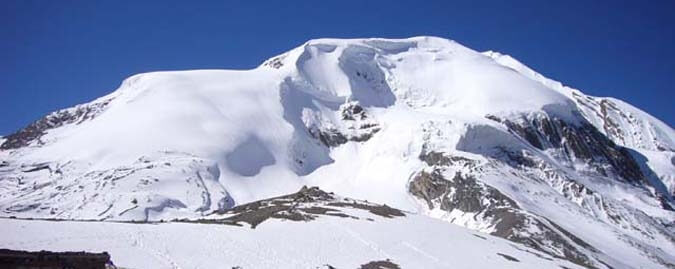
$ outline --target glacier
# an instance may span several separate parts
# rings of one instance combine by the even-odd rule
[[[112,222],[147,222],[204,218],[240,205],[294,192],[304,186],[315,186],[340,195],[395,207],[416,216],[444,221],[447,227],[462,226],[586,268],[673,268],[675,264],[675,131],[668,125],[629,104],[613,98],[591,96],[547,78],[509,56],[491,51],[479,53],[451,40],[434,37],[415,37],[404,39],[316,39],[266,61],[252,70],[197,70],[144,73],[127,78],[117,90],[92,102],[57,111],[0,140],[0,215],[7,218],[77,220]],[[4,227],[16,224],[17,219],[0,223]]]

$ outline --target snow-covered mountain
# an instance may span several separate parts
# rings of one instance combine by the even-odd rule
[[[253,70],[205,70],[146,73],[127,78],[115,92],[91,102],[53,113],[0,140],[0,215],[7,217],[130,221],[148,221],[209,218],[243,204],[294,192],[306,184],[344,196],[392,206],[423,219],[425,215],[515,242],[520,247],[589,268],[675,268],[675,132],[666,124],[621,100],[589,96],[540,75],[509,56],[493,52],[479,53],[450,40],[430,37],[402,39],[317,39],[269,60]]]

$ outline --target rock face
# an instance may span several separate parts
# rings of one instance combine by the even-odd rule
[[[409,192],[424,202],[433,215],[438,215],[451,222],[473,228],[523,244],[556,257],[564,258],[585,267],[602,268],[613,262],[612,254],[576,235],[584,232],[565,229],[568,220],[550,218],[558,214],[548,210],[543,204],[559,195],[573,204],[572,208],[581,208],[582,217],[601,221],[617,232],[643,235],[652,239],[659,238],[665,242],[674,242],[671,213],[664,212],[664,217],[650,216],[616,200],[611,193],[605,192],[595,179],[615,180],[619,184],[651,191],[642,198],[653,204],[657,204],[669,212],[673,201],[662,198],[667,195],[658,181],[649,181],[644,171],[628,149],[615,144],[588,123],[568,122],[541,114],[529,114],[507,119],[489,115],[485,117],[500,124],[494,127],[488,124],[470,127],[457,144],[457,151],[434,152],[434,137],[444,139],[432,123],[426,130],[428,134],[418,159],[426,166],[411,178]],[[670,267],[675,265],[672,260],[650,253],[649,246],[640,244],[640,236],[621,239],[636,247],[660,265]],[[486,160],[475,159],[466,156],[466,152],[482,155]],[[497,135],[512,138],[495,142],[493,137]],[[558,207],[567,209],[563,202],[554,200]],[[519,190],[519,186],[526,186],[532,190]],[[615,183],[604,181],[602,185],[611,185]]]
[[[567,259],[580,265],[592,267],[593,263],[585,253],[584,246],[594,250],[591,246],[576,237],[572,234],[546,219],[529,213],[519,207],[517,203],[496,189],[460,172],[456,172],[452,178],[446,179],[444,175],[450,166],[460,161],[462,166],[475,167],[476,163],[466,159],[454,157],[455,161],[450,161],[452,158],[436,152],[428,152],[419,157],[431,166],[432,172],[423,171],[414,176],[410,184],[410,193],[425,200],[430,210],[436,208],[451,213],[469,214],[475,220],[481,220],[481,225],[490,230],[490,234],[520,243],[559,258]]]
[[[52,252],[46,251],[34,252],[0,249],[0,266],[3,268],[80,268],[103,269],[108,268],[107,266],[110,260],[110,255],[106,253],[66,252]]]
[[[278,196],[296,191],[303,186],[319,186],[326,191],[429,216],[513,241],[523,248],[591,268],[671,268],[675,266],[675,131],[669,126],[621,100],[589,96],[540,75],[509,56],[493,52],[479,53],[448,40],[428,36],[405,39],[315,39],[247,71],[207,70],[139,74],[126,80],[117,91],[90,103],[53,113],[0,140],[0,215],[8,217],[133,221],[199,220],[254,227],[271,219],[310,221],[316,218],[350,216],[347,210],[364,210],[398,216],[386,208],[374,208],[367,202],[340,202],[331,194],[309,188],[290,196]],[[308,205],[294,206],[297,201],[309,201]],[[515,263],[508,255],[497,257]]]
[[[622,102],[618,100],[610,98],[601,98],[588,96],[578,92],[573,92],[573,97],[587,118],[610,139],[616,143],[627,147],[644,149],[665,152],[674,150],[671,138],[659,128],[659,124],[646,119],[644,113],[629,108]]]
[[[93,119],[97,115],[105,110],[111,100],[104,100],[84,105],[80,105],[73,108],[61,110],[54,112],[16,132],[5,137],[6,140],[0,144],[0,150],[7,150],[16,149],[27,146],[33,143],[41,144],[45,143],[39,139],[51,129],[57,128],[69,124],[79,124],[85,121]]]
[[[345,210],[346,209],[366,211],[373,215],[387,218],[400,217],[406,216],[401,210],[390,207],[386,205],[380,205],[352,199],[339,197],[332,193],[328,193],[316,187],[309,187],[304,186],[298,192],[287,195],[271,198],[233,207],[233,208],[216,212],[209,217],[204,219],[192,220],[181,220],[184,222],[192,222],[233,225],[240,226],[244,223],[249,224],[252,229],[269,219],[279,219],[293,221],[311,221],[323,216],[359,219],[358,217]]]
[[[551,118],[543,113],[529,117],[522,117],[515,120],[501,119],[496,116],[486,116],[488,118],[504,124],[510,132],[520,137],[539,150],[549,150],[557,151],[558,155],[570,162],[578,160],[590,165],[592,169],[604,176],[609,176],[627,181],[637,185],[647,183],[645,178],[639,166],[626,148],[618,146],[588,123],[583,123],[578,126],[568,123],[558,118]]]
[[[336,123],[326,123],[320,119],[308,122],[308,127],[309,133],[327,147],[336,147],[351,141],[356,142],[364,142],[368,140],[380,130],[379,124],[373,120],[369,118],[363,108],[357,103],[347,103],[341,106],[338,112],[341,117]]]

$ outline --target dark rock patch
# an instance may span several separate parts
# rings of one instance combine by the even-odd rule
[[[374,215],[389,218],[406,216],[403,212],[397,209],[385,205],[381,205],[360,201],[338,197],[332,193],[325,192],[316,187],[303,187],[301,190],[295,193],[245,204],[214,213],[214,215],[224,215],[223,218],[204,219],[192,220],[178,220],[176,221],[216,224],[222,224],[240,226],[244,223],[249,224],[251,228],[255,228],[262,223],[270,219],[279,219],[291,221],[311,221],[324,216],[359,219],[359,217],[351,215],[342,209],[357,209],[367,211]]]
[[[313,138],[317,139],[324,145],[328,147],[336,147],[351,141],[358,142],[365,142],[372,138],[375,134],[381,130],[379,124],[369,119],[365,109],[357,102],[350,102],[340,106],[338,110],[339,115],[342,121],[351,122],[349,127],[341,129],[331,126],[324,126],[316,125],[308,126],[308,132]]]
[[[319,140],[323,144],[328,147],[336,147],[346,143],[350,141],[357,142],[364,142],[372,138],[376,133],[380,131],[380,127],[376,124],[369,123],[359,126],[357,130],[348,133],[344,133],[334,128],[323,129],[319,129],[318,127],[308,129],[311,136]]]
[[[401,268],[398,264],[394,263],[388,259],[387,260],[373,261],[367,263],[360,266],[359,269],[399,269]]]
[[[418,174],[414,177],[409,186],[409,190],[413,195],[423,199],[428,205],[429,209],[433,209],[434,205],[433,202],[438,199],[443,195],[447,193],[449,189],[449,185],[446,180],[442,180],[442,176],[436,171],[429,173],[423,171]]]
[[[4,249],[0,249],[0,268],[17,268],[73,268],[102,269],[106,268],[106,264],[110,264],[110,256],[107,252],[99,253],[77,252],[59,252],[43,251],[35,252],[23,251]]]
[[[488,240],[487,239],[486,237],[475,234],[471,234],[474,236],[484,240]]]
[[[430,166],[446,166],[453,165],[458,163],[463,164],[467,164],[472,162],[472,160],[459,156],[449,156],[441,152],[428,151],[425,144],[422,151],[419,156],[419,159],[423,161]]]
[[[35,165],[35,166],[26,170],[21,171],[23,172],[26,173],[34,172],[47,169],[48,170],[52,171],[51,170],[48,164],[38,164],[40,165]]]
[[[384,217],[389,218],[398,217],[402,217],[406,215],[400,210],[384,205],[365,204],[354,201],[350,203],[340,202],[329,203],[328,206],[333,206],[345,208],[353,208],[360,209],[368,211],[373,214]]]
[[[448,211],[455,209],[465,212],[476,212],[480,211],[489,205],[495,208],[500,207],[514,208],[518,209],[517,204],[512,200],[497,190],[478,181],[471,177],[456,173],[452,180],[446,180],[439,169],[435,169],[430,173],[423,171],[417,174],[412,180],[409,186],[409,190],[412,194],[425,200],[431,209],[433,206],[433,201],[438,200],[441,205],[441,209]],[[452,189],[453,195],[448,195]]]
[[[364,119],[367,118],[367,117],[363,108],[359,105],[354,103],[350,103],[342,107],[341,110],[342,119],[345,120],[351,120],[351,121]]]
[[[16,149],[27,146],[36,141],[41,144],[40,138],[47,133],[48,130],[60,127],[67,124],[79,124],[85,121],[92,119],[102,112],[107,106],[110,103],[111,99],[101,102],[78,106],[72,109],[66,109],[54,112],[32,123],[20,130],[5,137],[6,141],[0,145],[0,150]]]
[[[658,195],[657,193],[657,199],[659,202],[662,208],[669,211],[675,211],[675,209],[673,208],[669,202],[669,200],[664,195],[659,193]],[[675,201],[675,197],[674,197],[670,199]]]
[[[487,115],[486,118],[504,124],[513,134],[522,138],[534,147],[540,150],[547,149],[556,149],[562,152],[570,159],[578,159],[582,160],[599,173],[606,176],[612,173],[627,181],[635,184],[648,183],[645,176],[640,169],[639,165],[626,148],[617,145],[588,122],[584,122],[577,124],[571,124],[559,118],[543,114],[544,115],[524,116],[516,120],[502,119],[493,115]],[[514,157],[512,154],[505,157]]]
[[[511,199],[496,189],[477,180],[470,176],[455,173],[454,177],[449,180],[444,177],[442,167],[437,167],[430,172],[421,171],[410,181],[409,190],[411,194],[427,202],[431,210],[435,204],[440,204],[440,208],[448,213],[457,210],[473,214],[490,222],[495,229],[491,234],[532,248],[555,257],[565,259],[577,264],[591,268],[593,267],[589,257],[579,250],[573,243],[579,242],[579,247],[592,247],[569,233],[556,225],[549,225],[550,221],[545,220],[524,211]],[[528,233],[529,229],[539,231],[538,233]]]
[[[341,133],[336,129],[318,130],[310,129],[310,133],[313,137],[318,139],[326,146],[331,147],[335,147],[348,142],[349,141],[346,136]]]
[[[501,256],[507,260],[513,262],[519,262],[521,261],[514,257],[512,257],[512,256],[501,253],[497,253],[497,255]]]

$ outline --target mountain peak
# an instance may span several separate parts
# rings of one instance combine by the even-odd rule
[[[578,265],[597,268],[672,267],[675,179],[673,130],[640,110],[614,99],[589,96],[546,78],[511,57],[492,52],[479,53],[450,40],[432,37],[415,37],[406,39],[313,39],[250,70],[199,70],[145,73],[126,79],[117,91],[86,104],[55,112],[1,140],[0,159],[0,216],[101,220],[169,220],[179,218],[198,218],[217,212],[225,212],[237,206],[293,192],[308,184],[342,196],[384,204],[415,214],[426,215],[503,238]],[[612,253],[622,253],[626,260],[616,260]],[[285,206],[269,201],[270,210]],[[294,214],[290,205],[279,214]]]

